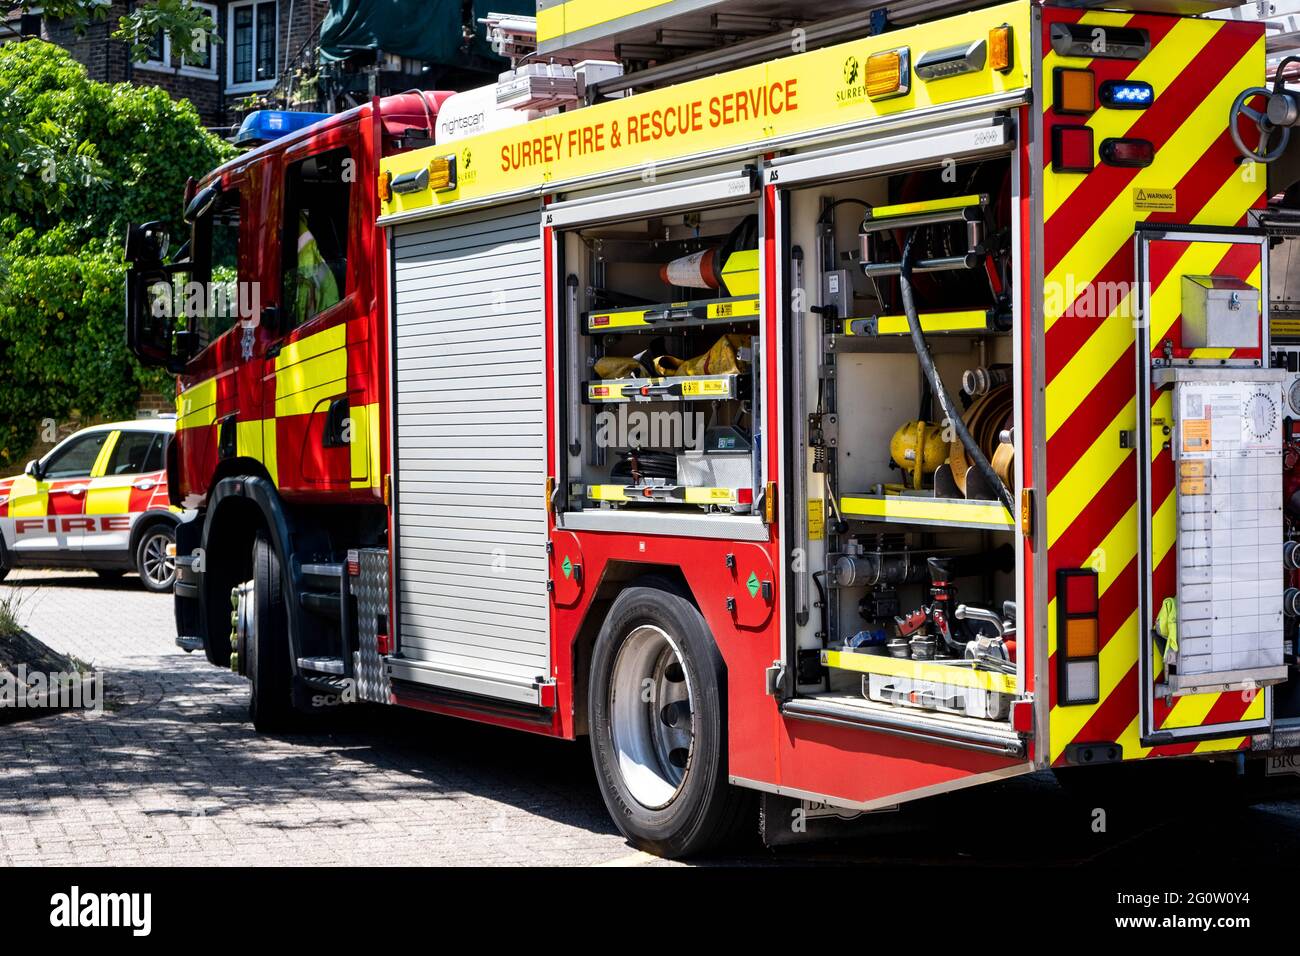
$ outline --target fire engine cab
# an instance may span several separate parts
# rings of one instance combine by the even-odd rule
[[[1260,24],[1213,0],[848,2],[829,20],[804,0],[612,4],[543,0],[535,37],[493,88],[392,97],[307,124],[250,117],[248,136],[266,141],[210,174],[187,195],[188,255],[169,262],[156,225],[130,230],[127,334],[137,357],[177,373],[177,432],[167,460],[172,503],[197,512],[177,529],[177,643],[251,679],[251,719],[264,731],[289,727],[323,698],[417,708],[557,737],[589,737],[605,803],[629,840],[664,855],[696,853],[749,823],[755,793],[772,828],[800,801],[862,812],[1043,769],[1179,758],[1206,773],[1262,773],[1267,759],[1299,745],[1300,325],[1288,267],[1300,229],[1299,168],[1289,140],[1300,106]],[[172,307],[191,284],[207,291],[203,310]]]

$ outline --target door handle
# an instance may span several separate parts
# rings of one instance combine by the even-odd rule
[[[141,491],[149,490],[155,487],[157,483],[151,479],[143,479],[133,483],[132,487]]]
[[[75,485],[60,489],[54,489],[71,495],[78,496],[84,494],[88,487],[84,485]]]

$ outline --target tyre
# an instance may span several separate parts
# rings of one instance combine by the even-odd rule
[[[0,539],[0,581],[3,581],[8,575],[10,568],[9,560],[5,546],[2,539]]]
[[[288,620],[282,563],[273,545],[266,536],[259,534],[254,541],[252,586],[240,589],[240,603],[251,601],[252,607],[236,608],[236,617],[243,620],[246,631],[241,642],[246,661],[243,666],[251,684],[249,708],[250,719],[259,732],[268,733],[283,732],[294,728],[296,715],[291,699],[291,673],[288,644]]]
[[[730,840],[746,821],[751,797],[728,783],[726,759],[725,672],[723,662],[704,620],[691,601],[666,586],[635,585],[618,594],[599,632],[592,656],[588,707],[592,752],[602,796],[620,831],[637,847],[668,858],[692,856]]]
[[[152,592],[166,592],[171,590],[175,580],[175,559],[174,555],[175,531],[173,525],[161,523],[147,527],[137,544],[135,557],[136,569],[145,588]]]

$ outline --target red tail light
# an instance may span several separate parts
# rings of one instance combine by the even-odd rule
[[[1154,146],[1149,140],[1126,138],[1108,138],[1101,143],[1100,154],[1102,161],[1108,165],[1124,167],[1145,167],[1150,165],[1154,158]]]
[[[1090,172],[1094,167],[1093,130],[1087,126],[1059,125],[1053,128],[1052,137],[1052,163],[1054,171],[1063,172]]]

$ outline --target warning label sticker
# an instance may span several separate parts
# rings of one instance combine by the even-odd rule
[[[1293,338],[1300,337],[1300,318],[1284,318],[1270,317],[1270,336],[1277,338]]]
[[[1176,212],[1176,190],[1172,188],[1165,189],[1148,187],[1135,187],[1132,191],[1132,202],[1134,211]]]
[[[822,540],[824,536],[824,500],[820,498],[810,498],[807,502],[807,523],[809,540],[816,541]]]
[[[1182,424],[1183,444],[1183,452],[1188,453],[1203,453],[1211,450],[1211,420],[1203,418],[1184,420]]]

